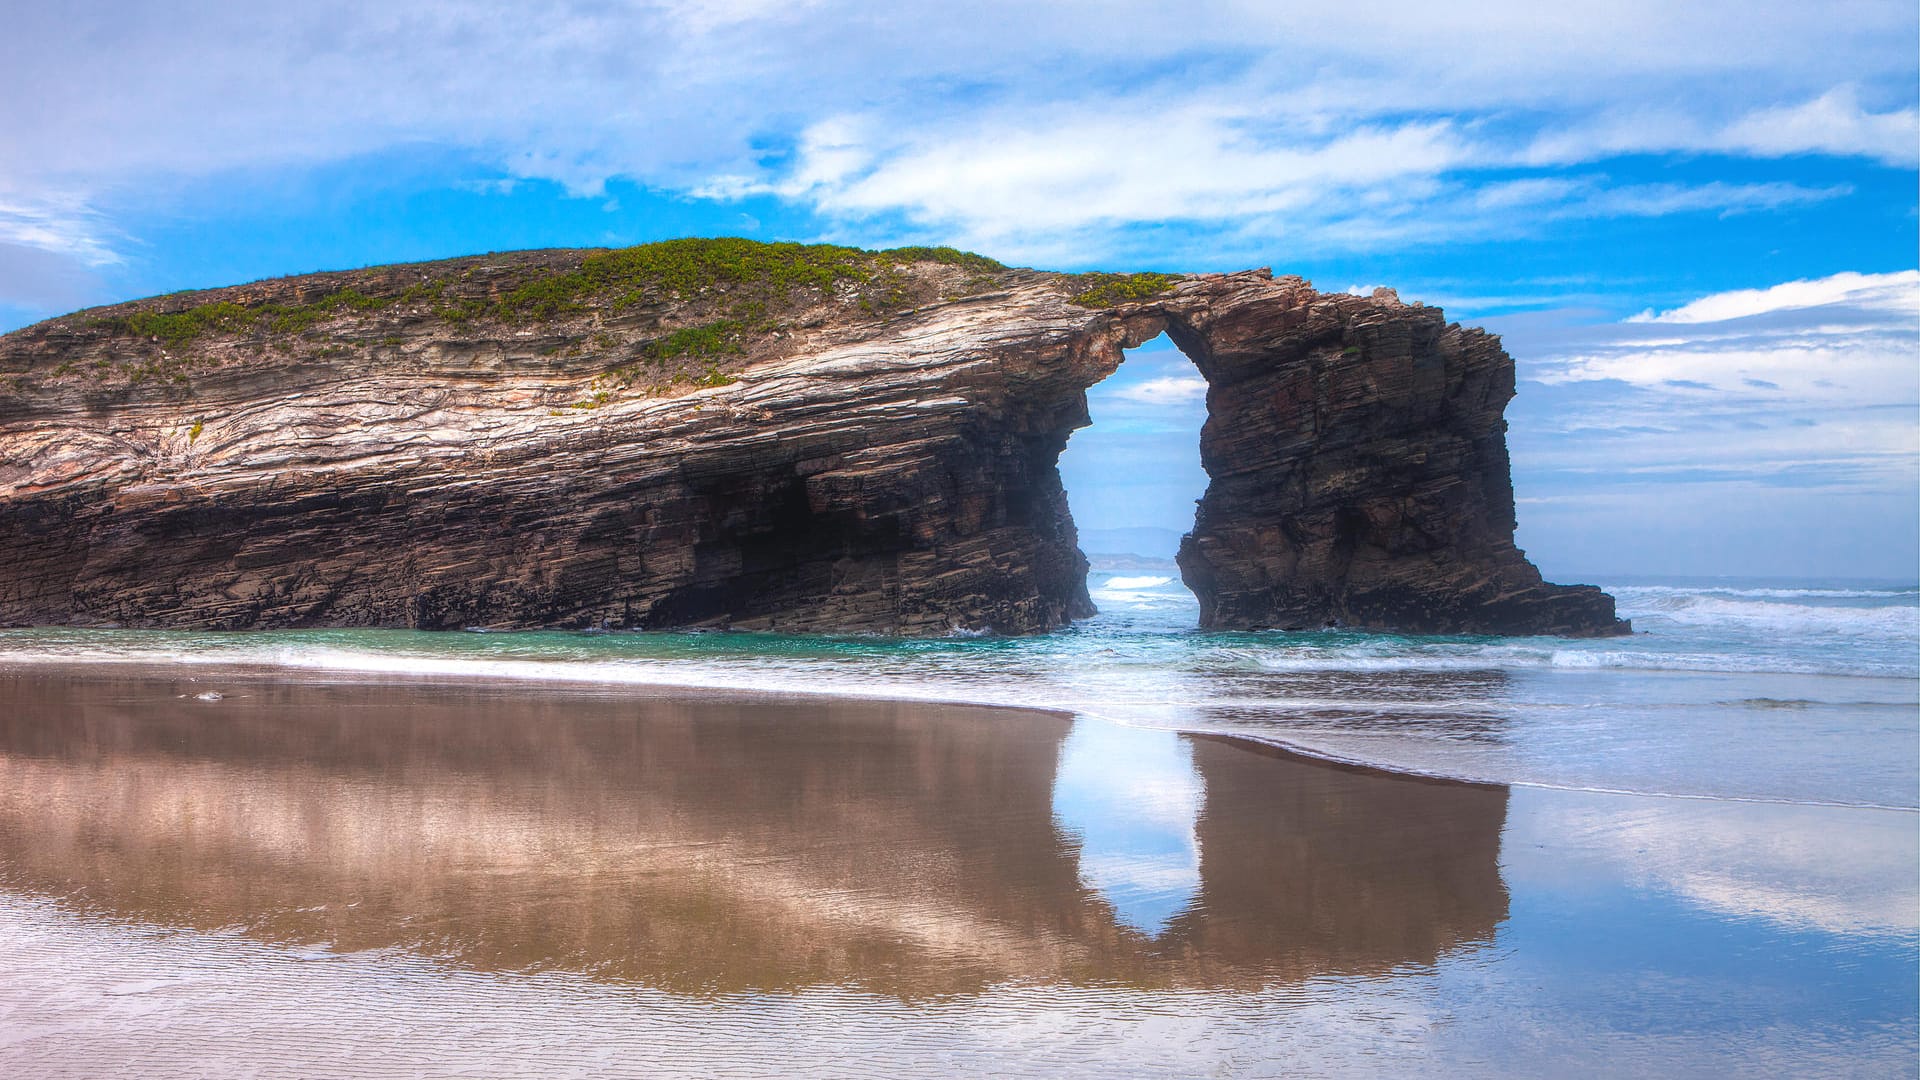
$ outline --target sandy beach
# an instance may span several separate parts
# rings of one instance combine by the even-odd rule
[[[1434,781],[1326,765],[1232,739],[1129,729],[1060,713],[877,701],[261,672],[41,665],[0,673],[0,1072],[29,1076],[142,1075],[899,1075],[1343,1075],[1413,1065],[1450,1074],[1798,1072],[1896,1074],[1915,1059],[1920,815],[1898,811],[1604,795]]]

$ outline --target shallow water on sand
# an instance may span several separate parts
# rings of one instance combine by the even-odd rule
[[[1795,802],[1920,808],[1920,588],[1829,582],[1717,582],[1609,585],[1639,632],[1630,637],[1587,640],[1320,633],[1206,633],[1194,630],[1198,606],[1169,570],[1096,570],[1089,582],[1102,615],[1059,633],[1020,639],[909,640],[682,633],[430,633],[366,630],[207,633],[53,629],[0,631],[0,666],[76,661],[175,665],[191,673],[238,666],[853,695],[1051,707],[1140,728],[1245,735],[1318,756],[1410,773],[1511,785]]]
[[[744,697],[462,681],[38,665],[0,673],[0,1075],[151,1075],[1352,1075],[1416,1069],[1456,1075],[1900,1074],[1920,1055],[1920,814],[1896,810],[1660,798],[1447,782],[1332,766],[1231,740],[1030,711],[804,697]]]

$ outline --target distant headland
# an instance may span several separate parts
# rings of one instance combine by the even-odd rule
[[[683,239],[618,250],[543,250],[299,276],[80,311],[0,337],[0,623],[232,629],[313,626],[650,628],[699,627],[914,635],[1045,631],[1091,614],[1084,560],[1055,463],[1070,433],[1088,422],[1085,391],[1119,366],[1124,350],[1167,332],[1209,383],[1201,456],[1211,481],[1177,561],[1211,629],[1366,627],[1410,632],[1593,635],[1627,631],[1600,589],[1547,584],[1517,548],[1503,409],[1514,392],[1514,365],[1495,338],[1379,289],[1372,297],[1318,293],[1304,280],[1253,270],[1231,274],[1069,274],[1020,269],[949,248],[859,249],[730,239]]]

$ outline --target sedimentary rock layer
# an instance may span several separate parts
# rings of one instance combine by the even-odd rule
[[[1041,631],[1093,612],[1056,462],[1070,432],[1087,421],[1084,390],[1117,368],[1124,349],[1167,330],[1213,384],[1202,456],[1213,481],[1180,561],[1210,627],[1370,626],[1422,631],[1601,633],[1623,628],[1598,590],[1546,585],[1515,547],[1501,410],[1512,391],[1512,363],[1488,335],[1447,325],[1438,310],[1377,298],[1320,296],[1304,282],[1257,272],[1189,277],[1066,275],[1017,270],[941,248],[891,252],[689,241],[617,252],[537,252],[289,279],[77,313],[0,338],[0,622],[223,628],[308,626],[741,628],[917,634]]]
[[[1178,556],[1184,579],[1201,600],[1203,625],[1222,628],[1373,627],[1424,633],[1593,634],[1624,632],[1612,599],[1595,587],[1549,585],[1513,543],[1515,512],[1503,413],[1515,390],[1514,364],[1491,334],[1447,323],[1440,309],[1401,303],[1389,289],[1368,297],[1318,294],[1299,278],[1264,281],[1256,274],[1198,280],[1167,307],[1170,334],[1211,385],[1200,454],[1211,481]]]

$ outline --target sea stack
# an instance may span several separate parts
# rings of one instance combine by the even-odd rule
[[[1085,391],[1120,365],[1124,350],[1167,331],[1210,383],[1201,457],[1211,481],[1179,560],[1207,627],[1587,635],[1625,632],[1611,598],[1593,587],[1548,585],[1513,543],[1514,513],[1502,413],[1514,390],[1513,363],[1493,337],[1391,296],[1328,294],[1264,270],[1222,275],[1063,274],[1017,269],[942,247],[878,251],[731,240],[677,240],[621,250],[527,252],[288,278],[83,311],[0,337],[0,623],[231,629],[261,627],[723,628],[897,634],[1046,631],[1091,614],[1083,558],[1055,464],[1070,432],[1088,422]]]

